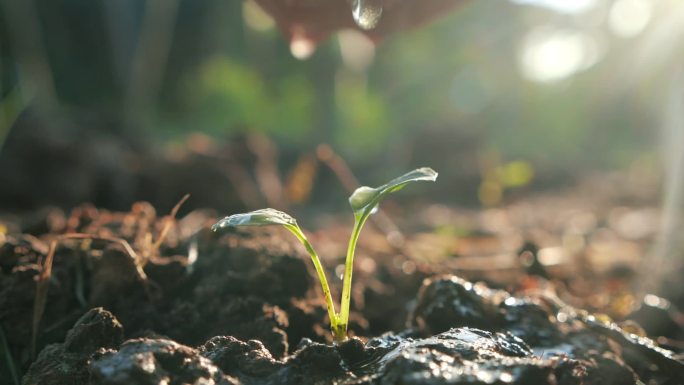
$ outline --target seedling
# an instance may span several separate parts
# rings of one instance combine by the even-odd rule
[[[361,229],[370,215],[376,211],[381,200],[388,194],[399,190],[408,184],[419,181],[435,181],[438,173],[429,168],[420,168],[405,174],[377,188],[363,186],[356,189],[348,199],[354,215],[354,224],[347,250],[343,280],[343,286],[339,314],[335,309],[325,272],[320,262],[319,257],[294,218],[283,212],[270,208],[257,210],[252,212],[232,215],[224,218],[212,226],[213,232],[227,227],[281,225],[293,233],[304,246],[311,257],[324,293],[331,325],[331,331],[336,342],[340,342],[346,340],[350,303],[354,253]]]

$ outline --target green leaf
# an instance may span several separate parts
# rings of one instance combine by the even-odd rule
[[[387,183],[377,188],[373,188],[366,186],[359,187],[349,198],[349,202],[356,216],[363,215],[369,215],[384,196],[392,192],[398,191],[408,184],[413,182],[422,181],[435,181],[439,173],[427,167],[423,167],[412,171],[394,179]]]
[[[340,330],[346,331],[346,325],[343,329],[339,325],[339,320],[334,305],[324,269],[317,254],[305,235],[299,227],[295,219],[286,213],[271,208],[267,208],[246,213],[236,214],[223,218],[212,226],[213,232],[228,227],[281,225],[295,235],[298,240],[302,243],[311,257],[319,279],[325,298],[332,330],[337,339],[342,338],[340,335]]]
[[[213,231],[228,227],[247,226],[261,226],[274,225],[297,226],[296,220],[286,213],[274,209],[268,208],[245,213],[236,214],[223,218],[212,226]]]

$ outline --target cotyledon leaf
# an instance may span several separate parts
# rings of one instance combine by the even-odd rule
[[[423,167],[404,174],[377,188],[373,188],[366,186],[359,187],[349,198],[349,202],[354,214],[355,221],[351,236],[348,244],[347,253],[345,261],[345,270],[343,278],[343,289],[339,317],[338,321],[340,326],[341,331],[335,334],[345,335],[349,317],[349,311],[351,299],[351,285],[353,269],[353,262],[356,245],[359,237],[360,232],[366,220],[376,209],[381,199],[386,195],[392,192],[399,190],[409,183],[420,181],[435,181],[439,173],[427,167]]]
[[[357,188],[349,198],[349,202],[355,215],[360,215],[365,212],[370,213],[384,196],[392,192],[399,190],[410,183],[418,181],[435,181],[438,175],[432,168],[424,167],[412,171],[394,179],[387,183],[379,187],[375,188],[364,186]]]
[[[296,219],[285,213],[271,208],[267,208],[250,212],[231,215],[222,219],[212,226],[212,230],[215,231],[226,227],[249,226],[262,226],[273,225],[296,226],[297,224]]]
[[[297,238],[304,246],[311,257],[319,279],[325,298],[331,324],[331,329],[338,340],[340,334],[339,330],[341,330],[338,324],[338,318],[331,295],[324,269],[317,254],[294,218],[284,212],[270,208],[266,208],[250,212],[231,215],[220,220],[211,227],[214,232],[227,227],[281,225],[294,234]]]

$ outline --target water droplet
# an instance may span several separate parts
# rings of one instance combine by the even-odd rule
[[[556,316],[558,322],[564,323],[568,321],[568,314],[564,312],[558,312]]]
[[[291,53],[296,59],[303,60],[308,59],[315,51],[316,47],[314,42],[306,38],[298,36],[292,38],[290,45],[290,49]]]
[[[409,275],[413,274],[416,270],[416,264],[412,261],[405,261],[402,265],[402,272],[403,270],[404,274]]]
[[[381,0],[353,0],[352,5],[352,15],[357,25],[364,30],[369,30],[376,27],[382,15],[383,10]]]
[[[343,264],[338,264],[335,269],[335,275],[341,280],[343,280],[344,276],[345,269],[345,265]]]

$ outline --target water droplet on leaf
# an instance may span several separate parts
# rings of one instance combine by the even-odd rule
[[[343,280],[344,276],[345,269],[345,265],[344,264],[340,264],[336,266],[335,271],[335,275],[341,280]]]

